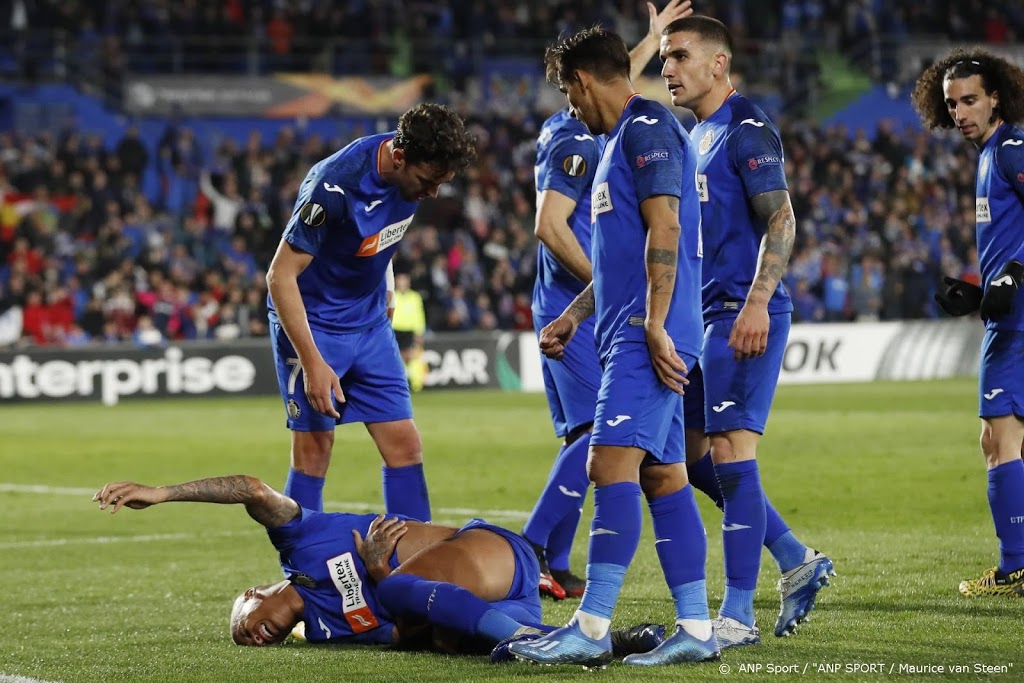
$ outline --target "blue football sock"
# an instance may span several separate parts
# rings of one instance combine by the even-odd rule
[[[757,460],[748,460],[714,465],[724,499],[723,534],[724,561],[726,577],[726,589],[719,615],[735,619],[750,627],[754,624],[753,597],[760,565],[761,549],[765,538],[766,518],[765,501],[760,482]]]
[[[323,490],[326,478],[308,475],[290,467],[283,493],[294,500],[302,507],[318,512],[323,512]]]
[[[783,572],[788,571],[803,563],[807,547],[794,537],[785,521],[766,497],[765,501],[766,515],[766,527],[764,543]],[[724,506],[721,492],[709,452],[694,464],[687,463],[688,478],[693,486],[707,495],[720,509]]]
[[[401,514],[423,522],[431,521],[429,498],[422,463],[396,468],[382,467],[383,490],[386,514]]]
[[[671,591],[676,607],[676,620],[690,619],[699,620],[706,620],[710,619],[707,596],[706,583],[703,579],[673,587]]]
[[[806,556],[807,547],[788,530],[768,545],[768,549],[776,562],[781,572],[787,572],[803,564]]]
[[[680,490],[648,501],[653,523],[655,546],[667,584],[675,601],[677,619],[709,619],[705,581],[705,569],[707,550],[707,541],[692,487],[689,484]]]
[[[1012,572],[1024,567],[1024,461],[1019,458],[988,470],[988,496],[997,536],[1000,542],[1000,553],[999,570],[1005,572]]]
[[[528,540],[546,549],[549,565],[554,557],[563,558],[566,568],[572,542],[589,485],[586,467],[590,441],[590,433],[586,432],[573,443],[561,449],[553,465],[546,485],[538,499],[524,527],[523,534]],[[561,529],[556,538],[555,530],[568,518],[571,530]]]
[[[700,460],[686,465],[688,478],[691,484],[706,495],[721,509],[724,504],[713,464],[709,451]]]
[[[425,619],[432,624],[452,629],[471,636],[484,636],[496,642],[512,636],[522,625],[467,590],[453,584],[427,580],[407,574],[392,574],[378,584],[377,593],[380,604],[393,615],[406,615]]]
[[[635,554],[639,541],[642,523],[641,508],[641,490],[639,484],[634,482],[623,482],[595,488],[595,513],[591,528],[588,562],[586,573],[587,583],[579,610],[589,614],[610,620],[621,589],[626,570]]]
[[[574,513],[567,514],[553,529],[549,538],[546,556],[551,570],[569,571],[571,551],[582,514],[582,509],[576,509]]]

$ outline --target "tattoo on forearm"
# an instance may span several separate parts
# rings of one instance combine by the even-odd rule
[[[168,487],[168,501],[183,501],[228,504],[240,503],[245,504],[248,514],[259,523],[270,528],[283,525],[295,518],[299,512],[298,504],[290,498],[265,489],[265,484],[245,475],[233,475],[199,480]]]
[[[646,255],[646,260],[647,264],[659,264],[673,267],[677,265],[677,252],[673,250],[653,248],[647,250]]]
[[[245,503],[250,499],[253,493],[245,476],[241,475],[221,477],[199,480],[168,487],[168,501],[183,501],[221,503],[227,504],[234,503]]]
[[[655,295],[674,291],[675,272],[665,272],[660,275],[651,283],[650,290],[652,295]]]
[[[776,289],[784,274],[791,254],[795,238],[795,218],[787,191],[777,191],[754,197],[754,207],[759,215],[767,215],[767,229],[762,243],[757,272],[750,292],[759,292],[770,298]]]
[[[579,323],[591,316],[595,310],[595,303],[593,285],[590,284],[579,294],[569,306],[568,311],[575,321]]]

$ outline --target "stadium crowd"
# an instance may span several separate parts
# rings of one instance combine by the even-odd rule
[[[212,151],[183,122],[169,122],[160,141],[143,141],[132,127],[115,147],[105,149],[99,136],[78,130],[28,137],[16,132],[0,133],[0,314],[17,305],[23,310],[22,344],[161,343],[170,339],[224,339],[267,334],[265,270],[292,210],[298,185],[309,166],[345,143],[286,129],[271,141],[254,132],[244,143],[228,139]],[[973,247],[973,150],[949,138],[944,142],[881,122],[875,135],[780,118],[791,190],[799,223],[798,238],[786,281],[793,295],[797,321],[832,321],[935,317],[931,294],[942,273],[977,279],[977,256]],[[479,139],[477,164],[420,209],[395,261],[397,271],[407,273],[425,301],[428,330],[532,329],[530,300],[535,264],[533,164],[537,131],[548,112],[481,112],[466,104],[461,111]],[[80,50],[83,61],[135,45],[158,46],[161,36],[216,35],[230,26],[241,35],[257,34],[273,41],[271,52],[292,55],[289,36],[321,34],[344,37],[357,26],[362,37],[402,30],[407,23],[451,44],[479,37],[497,46],[603,19],[629,39],[641,36],[647,22],[639,2],[547,2],[412,4],[396,16],[392,0],[328,4],[295,1],[198,3],[161,0],[113,0],[105,3],[16,1],[0,6],[0,19],[16,30],[49,27],[82,36],[92,30],[103,51]],[[890,4],[875,0],[781,0],[765,3],[703,0],[700,9],[724,18],[739,36],[774,37],[797,34],[852,47],[862,36],[910,30],[1009,41],[1024,23],[1020,4],[1003,0],[987,3],[988,12],[945,0]],[[141,179],[146,172],[159,175],[159,192],[143,192]],[[141,67],[163,68],[142,60]]]
[[[298,184],[308,166],[334,149],[322,140],[285,133],[266,143],[254,135],[244,146],[228,140],[206,160],[188,127],[168,127],[154,160],[132,129],[112,151],[103,149],[97,138],[77,133],[27,138],[10,133],[0,136],[0,178],[4,199],[0,215],[0,307],[22,306],[25,343],[75,345],[91,341],[153,344],[168,339],[230,338],[266,335],[265,269],[290,214]],[[943,272],[977,281],[977,255],[974,249],[973,152],[967,145],[935,143],[919,132],[896,130],[882,122],[873,141],[866,133],[794,123],[783,127],[792,195],[799,223],[798,239],[787,278],[799,320],[820,321],[917,318],[936,316],[930,293]],[[530,296],[535,266],[533,165],[537,126],[543,116],[482,118],[468,114],[479,143],[479,159],[467,174],[422,207],[395,260],[396,271],[408,273],[424,299],[429,330],[531,329]],[[146,197],[137,180],[148,162],[160,168],[160,196]]]

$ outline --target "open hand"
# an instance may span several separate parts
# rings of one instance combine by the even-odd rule
[[[654,3],[647,2],[650,19],[649,28],[649,35],[660,41],[662,32],[668,25],[677,20],[692,15],[693,11],[690,0],[671,0],[659,13]]]
[[[662,326],[647,328],[646,335],[647,343],[654,369],[660,381],[680,396],[684,394],[684,387],[690,382],[685,378],[688,371],[686,364],[676,352],[673,341]]]
[[[357,530],[353,529],[352,533],[357,553],[364,563],[370,575],[375,581],[379,581],[388,576],[391,571],[389,562],[398,542],[409,531],[405,521],[397,518],[386,519],[384,515],[379,515],[370,523],[365,540]]]
[[[340,419],[340,414],[334,406],[332,396],[337,399],[338,403],[345,403],[345,397],[341,387],[339,378],[332,368],[322,358],[302,368],[305,393],[310,404],[317,412],[336,419]]]
[[[162,488],[146,486],[132,482],[118,482],[107,484],[93,496],[93,501],[99,502],[99,509],[103,510],[113,504],[112,515],[125,506],[134,509],[144,509],[152,505],[167,501],[166,491]]]

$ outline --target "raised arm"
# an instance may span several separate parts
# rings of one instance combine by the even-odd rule
[[[93,496],[93,501],[97,501],[101,510],[113,506],[111,512],[115,513],[125,506],[134,509],[144,509],[152,505],[168,502],[201,502],[223,504],[244,504],[247,512],[252,518],[267,528],[283,526],[297,517],[300,513],[299,505],[292,499],[278,492],[257,478],[245,475],[235,475],[203,479],[175,485],[152,487],[132,482],[109,483]]]
[[[643,72],[649,61],[659,52],[661,36],[663,29],[674,21],[693,14],[690,0],[671,0],[659,14],[653,2],[646,2],[650,18],[648,34],[629,52],[631,62],[630,75],[631,81],[635,81]]]

